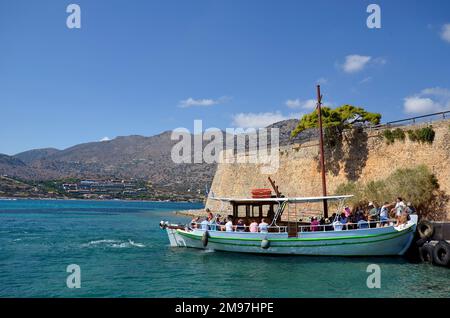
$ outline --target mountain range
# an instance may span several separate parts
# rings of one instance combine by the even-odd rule
[[[136,135],[122,136],[111,140],[79,144],[63,150],[52,148],[34,149],[11,156],[0,154],[0,175],[6,175],[26,180],[45,180],[71,178],[132,178],[149,180],[154,186],[167,187],[175,190],[198,189],[203,189],[211,183],[216,169],[216,164],[198,163],[187,163],[175,164],[171,158],[172,148],[179,140],[171,140],[171,131],[167,131],[160,134],[148,137]],[[280,145],[295,142],[311,137],[311,133],[305,132],[294,139],[290,139],[290,133],[298,121],[293,119],[275,123],[267,128],[280,128]]]

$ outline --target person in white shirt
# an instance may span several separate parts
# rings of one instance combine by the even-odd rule
[[[402,215],[404,210],[406,209],[406,205],[401,197],[398,197],[396,201],[396,202],[395,206],[393,210],[395,211],[395,215],[397,220],[397,224],[401,223],[400,222],[400,219]]]
[[[226,232],[233,232],[233,224],[231,218],[227,218],[227,223],[225,224],[225,228]]]
[[[261,221],[261,223],[259,223],[258,228],[261,233],[267,233],[268,231],[268,226],[270,226],[266,222],[264,218],[262,218]]]

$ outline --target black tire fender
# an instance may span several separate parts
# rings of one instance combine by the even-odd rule
[[[419,238],[421,239],[418,239],[415,243],[417,247],[422,247],[426,242],[427,244],[428,239],[424,238]]]
[[[428,242],[421,247],[419,249],[419,255],[422,262],[429,263],[433,263],[433,258],[434,246]]]
[[[433,253],[433,257],[434,261],[437,265],[444,266],[449,266],[450,264],[450,244],[445,241],[440,241],[434,246]]]
[[[201,238],[202,242],[204,248],[205,247],[208,245],[209,234],[208,230],[207,232],[206,230],[202,236],[202,240]]]
[[[432,237],[434,232],[434,227],[432,223],[428,221],[424,220],[420,221],[417,227],[418,232],[420,237],[422,238],[426,238],[427,239]]]

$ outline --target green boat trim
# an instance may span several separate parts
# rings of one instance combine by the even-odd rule
[[[317,238],[287,238],[279,239],[275,238],[269,240],[272,242],[281,242],[304,241],[319,241],[332,240],[355,239],[360,239],[376,237],[385,236],[389,235],[409,233],[412,231],[412,227],[410,227],[406,230],[403,230],[399,232],[393,232],[377,234],[362,235],[354,236],[329,237]],[[260,238],[255,239],[251,238],[242,238],[224,237],[210,236],[209,239],[228,240],[249,241],[253,241],[260,242],[263,240]],[[177,230],[177,233],[188,237],[201,239],[201,235],[197,235],[191,234],[183,230]]]
[[[413,230],[409,229],[404,231],[396,233],[395,232],[386,234],[396,234],[396,235],[386,238],[379,239],[375,240],[354,242],[346,242],[326,244],[319,244],[297,245],[277,245],[273,247],[314,247],[333,246],[342,245],[361,244],[374,243],[389,240],[408,234]],[[210,237],[209,239],[211,243],[215,243],[219,244],[252,247],[260,247],[260,244],[241,244],[226,242],[221,241],[227,238]],[[184,236],[198,240],[200,240],[203,238],[201,236],[190,234],[180,230],[178,230],[178,233],[183,236]],[[376,236],[384,236],[381,234],[377,235],[354,237],[355,238],[370,238]],[[276,240],[269,240],[272,241],[288,241],[292,240],[299,241],[299,239],[290,239]]]

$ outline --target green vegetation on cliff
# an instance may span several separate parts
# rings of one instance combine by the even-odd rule
[[[325,128],[329,128],[333,127],[340,131],[344,129],[349,129],[353,127],[368,124],[376,125],[380,123],[381,118],[381,114],[368,112],[363,108],[345,104],[334,109],[325,106],[321,108],[323,127]],[[310,113],[303,115],[296,128],[292,131],[291,136],[294,137],[306,129],[318,127],[318,112],[315,110]]]
[[[414,142],[425,143],[429,143],[429,144],[433,143],[435,136],[435,132],[430,124],[429,126],[417,129],[408,129],[406,132],[410,141]],[[404,141],[406,137],[405,131],[401,128],[397,128],[393,130],[387,129],[383,131],[382,135],[385,139],[387,144],[393,144],[397,140]]]
[[[369,201],[373,201],[377,203],[381,206],[385,201],[392,202],[399,196],[411,202],[421,216],[430,219],[439,220],[445,217],[445,206],[450,198],[444,192],[440,190],[438,182],[436,178],[425,165],[420,165],[413,168],[407,168],[397,169],[385,179],[366,183],[356,182],[349,182],[341,184],[336,188],[335,194],[355,194],[348,202],[354,206],[366,206]]]

